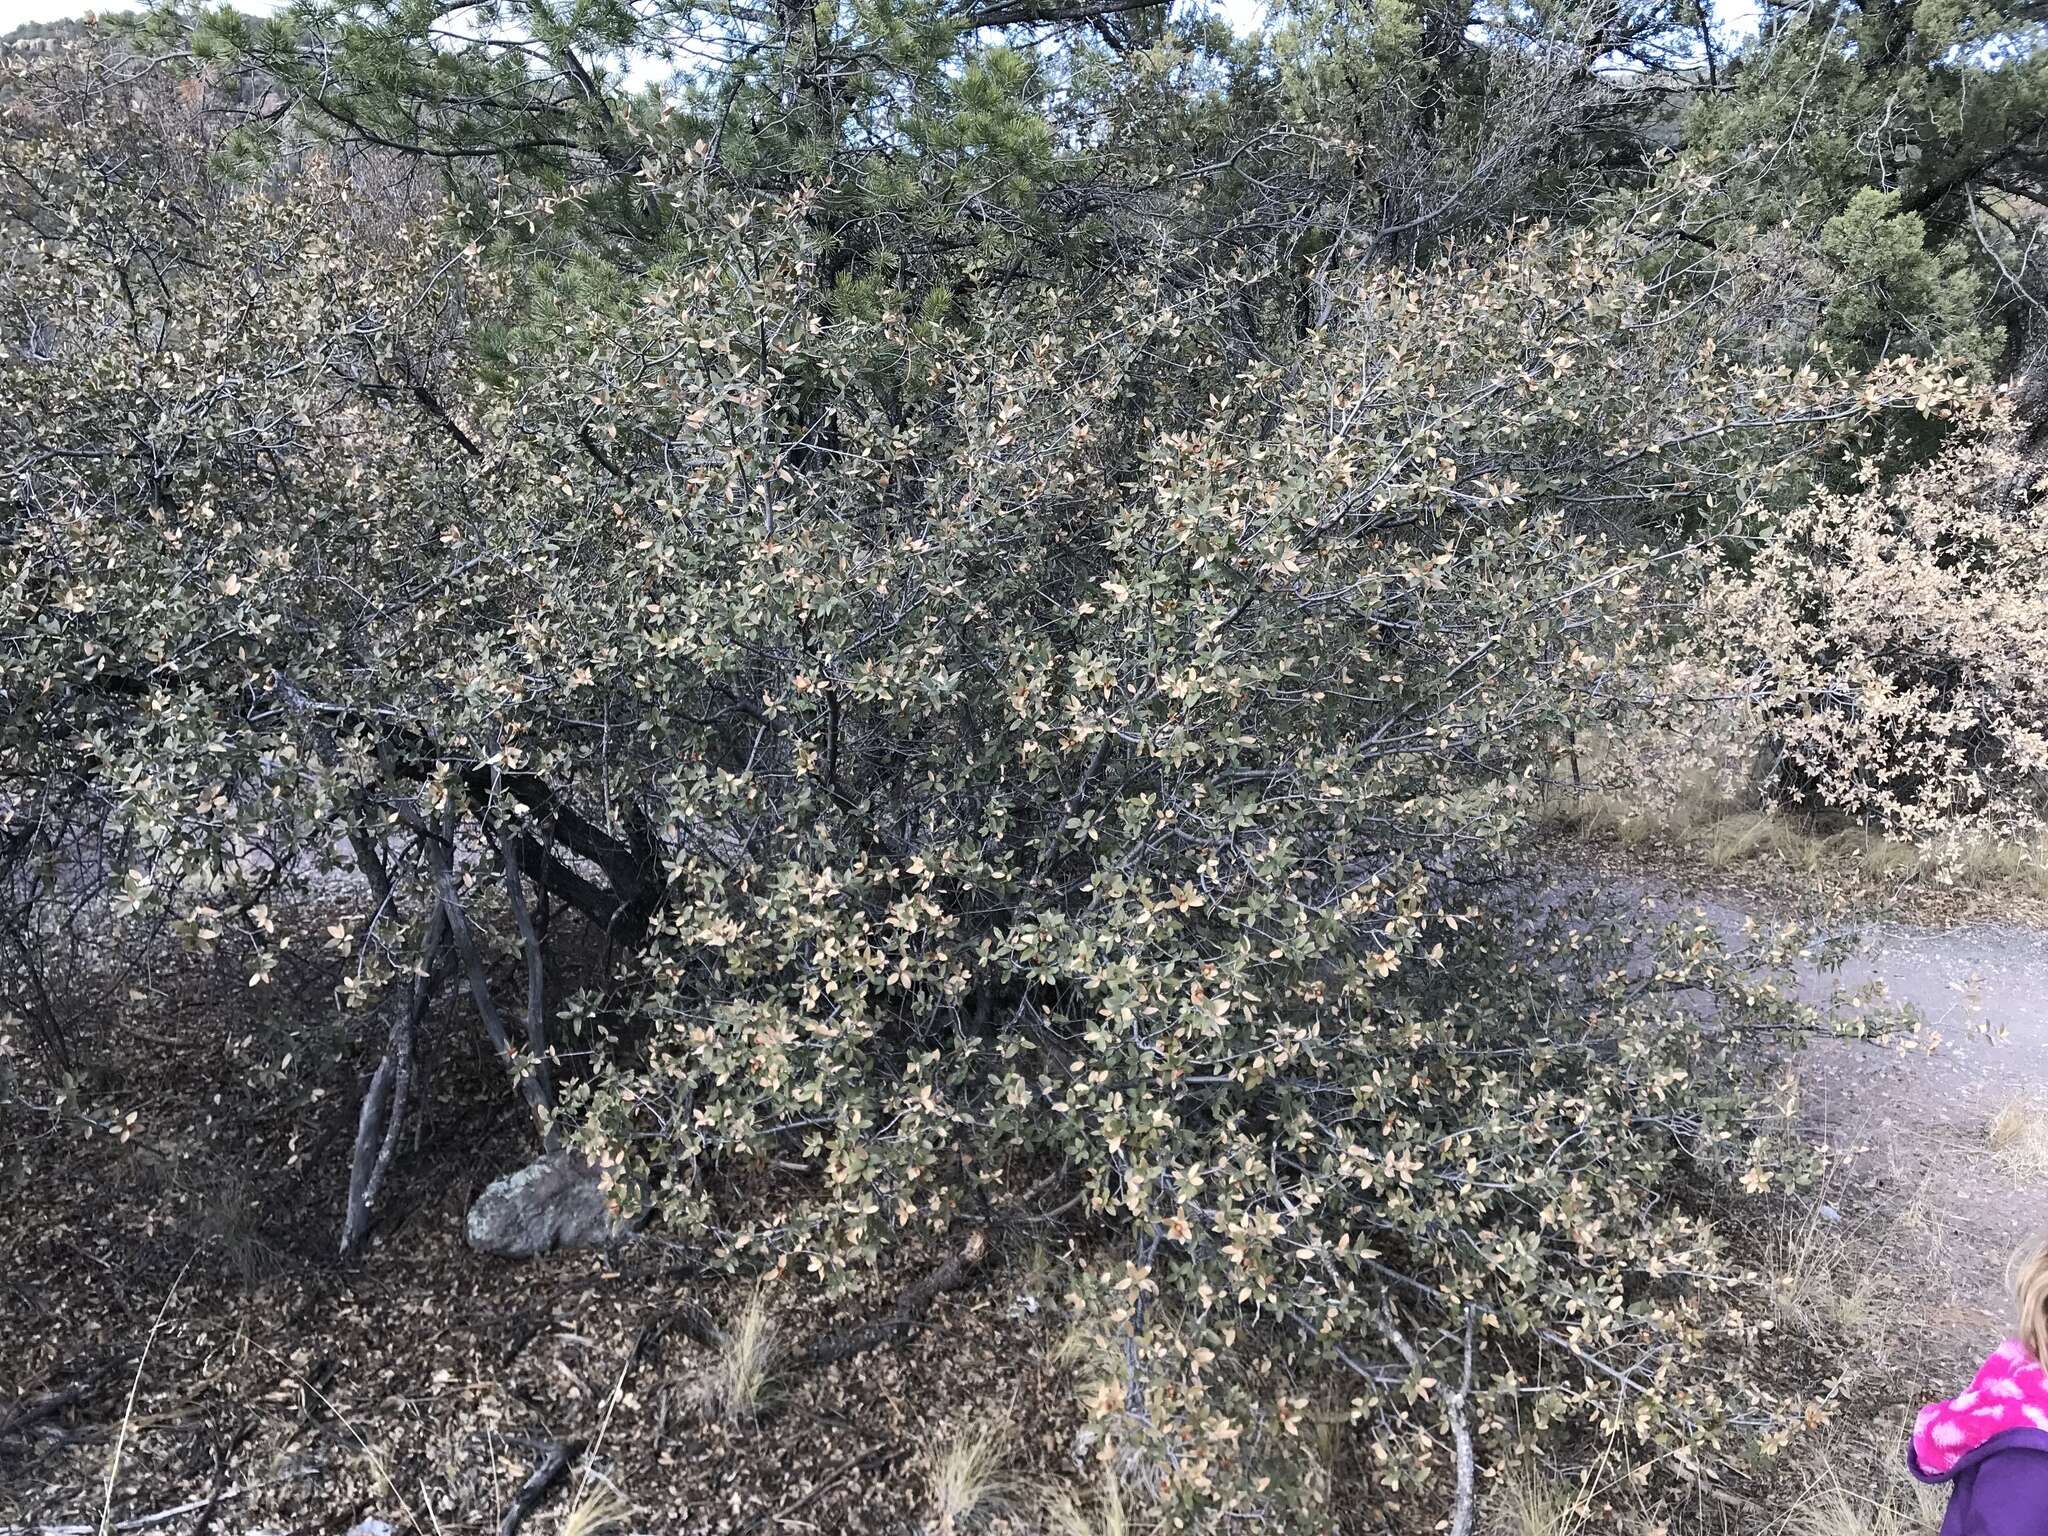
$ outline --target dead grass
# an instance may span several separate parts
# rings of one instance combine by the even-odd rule
[[[1775,1234],[1767,1245],[1763,1278],[1771,1315],[1778,1329],[1824,1351],[1840,1340],[1866,1340],[1874,1325],[1873,1306],[1877,1272],[1866,1256],[1854,1252],[1842,1233],[1840,1216],[1826,1200],[1816,1200],[1802,1217]]]
[[[1014,1437],[1010,1424],[998,1418],[970,1423],[953,1435],[934,1458],[929,1471],[930,1529],[938,1536],[959,1536],[980,1519],[1008,1510],[1016,1503],[1013,1488],[1005,1473]]]
[[[632,1505],[608,1484],[594,1483],[585,1488],[563,1517],[559,1527],[560,1536],[603,1536],[628,1524],[634,1511]]]
[[[2036,1097],[2016,1094],[2006,1099],[1992,1115],[1987,1131],[1987,1139],[1994,1157],[2004,1171],[2014,1176],[2034,1180],[2048,1177],[2048,1109]]]
[[[1486,1536],[1577,1536],[1586,1526],[1580,1497],[1573,1491],[1523,1472],[1504,1477],[1489,1498],[1489,1512],[1485,1527]]]
[[[728,1425],[755,1421],[773,1388],[787,1348],[762,1291],[752,1292],[697,1385],[699,1400],[708,1412]]]
[[[243,1170],[232,1170],[192,1187],[193,1231],[214,1248],[244,1290],[253,1290],[277,1272],[283,1259],[271,1240],[268,1215],[254,1180]]]
[[[1793,1536],[1935,1536],[1946,1504],[1946,1492],[1917,1483],[1905,1469],[1901,1449],[1908,1433],[1904,1423],[1879,1425],[1867,1439],[1841,1437],[1828,1442],[1817,1457],[1813,1487],[1798,1503],[1789,1523]]]
[[[72,1353],[138,1349],[180,1263],[200,1254],[142,1373],[127,1355],[103,1372],[110,1384],[36,1465],[42,1505],[0,1488],[0,1520],[136,1514],[206,1495],[215,1456],[234,1486],[301,1455],[308,1424],[320,1426],[321,1473],[243,1499],[223,1518],[237,1528],[310,1529],[345,1501],[421,1529],[485,1529],[532,1465],[531,1434],[598,1428],[614,1482],[545,1508],[527,1527],[543,1536],[624,1536],[623,1486],[639,1505],[631,1530],[700,1530],[706,1509],[730,1507],[765,1528],[801,1500],[802,1523],[833,1533],[929,1531],[949,1517],[958,1535],[1149,1536],[1162,1522],[1142,1466],[1074,1474],[1073,1451],[1086,1427],[1075,1389],[1123,1377],[1124,1352],[1076,1332],[1053,1370],[1046,1357],[1062,1326],[1063,1263],[1041,1244],[917,1351],[876,1351],[845,1371],[800,1372],[778,1345],[799,1322],[735,1280],[693,1282],[692,1298],[725,1324],[723,1347],[672,1333],[636,1354],[643,1318],[675,1306],[676,1283],[661,1263],[560,1254],[516,1270],[477,1258],[460,1240],[460,1202],[416,1203],[371,1272],[383,1301],[367,1308],[298,1256],[328,1244],[324,1226],[307,1236],[301,1202],[235,1185],[235,1166],[284,1166],[290,1151],[254,1088],[214,1100],[224,1069],[212,1059],[151,1101],[183,1144],[206,1152],[174,1179],[131,1176],[120,1146],[17,1136],[0,1147],[30,1169],[3,1235],[23,1283],[0,1303],[0,1333],[22,1341],[21,1383],[43,1391],[73,1379]],[[1985,1263],[1934,1182],[1905,1201],[1868,1202],[1839,1225],[1802,1209],[1770,1259],[1771,1307],[1788,1333],[1829,1325],[1844,1282],[1869,1319],[1857,1335],[1888,1372],[1858,1362],[1855,1403],[1892,1412],[1926,1387],[1955,1390],[1954,1361],[1897,1363],[1923,1313],[1893,1300],[1927,1293],[1920,1230],[1968,1276]],[[1760,1525],[1717,1504],[1670,1526],[1673,1536],[1925,1536],[1915,1489],[1881,1483],[1900,1446],[1897,1438],[1876,1453],[1794,1478],[1798,1515]],[[1630,1496],[1624,1468],[1579,1482],[1489,1489],[1484,1536],[1643,1536],[1657,1525],[1610,1507]],[[463,1184],[503,1086],[478,1070],[474,1119],[451,1088],[443,1162],[422,1163],[413,1198]],[[253,1307],[220,1263],[222,1221],[273,1242],[287,1258]],[[959,1431],[1000,1401],[1016,1429],[1013,1455],[967,1459]],[[1765,1365],[1788,1392],[1815,1389],[1805,1352],[1764,1344]],[[195,1423],[237,1424],[255,1403],[260,1430],[238,1453],[221,1433],[207,1445]],[[1332,1528],[1365,1529],[1355,1482],[1338,1482]],[[395,1411],[391,1382],[436,1383],[431,1410]],[[894,1274],[845,1307],[844,1322],[859,1322],[903,1284]],[[1981,1161],[2000,1154],[1981,1118],[1963,1132]],[[849,1459],[895,1452],[871,1475],[838,1482]],[[210,1040],[210,1000],[195,989],[189,1028]],[[478,1162],[502,1168],[520,1151],[507,1132]],[[112,1508],[105,1489],[115,1436],[123,1443]],[[1896,1169],[1890,1187],[1913,1192],[1918,1168]],[[700,1419],[699,1379],[721,1386]],[[327,1103],[352,1085],[338,1065]],[[252,1133],[277,1137],[251,1154]]]
[[[1894,1187],[1908,1190],[1896,1203],[1882,1250],[1869,1253],[1872,1272],[1911,1275],[1915,1286],[1925,1295],[1938,1288],[1957,1289],[1965,1271],[1978,1269],[1983,1261],[1959,1230],[1959,1219],[1941,1181],[1929,1172],[1909,1169],[1894,1148],[1886,1162]]]
[[[1131,1536],[1150,1528],[1135,1522],[1119,1480],[1105,1469],[1097,1499],[1090,1505],[1084,1505],[1063,1489],[1054,1493],[1049,1502],[1046,1526],[1048,1536]]]
[[[579,1473],[526,1522],[526,1536],[560,1536],[584,1493],[607,1485],[636,1506],[629,1523],[593,1535],[752,1529],[905,1536],[929,1518],[928,1487],[916,1455],[998,1404],[1019,1430],[1004,1473],[1032,1490],[1069,1479],[1080,1414],[1067,1379],[1044,1363],[1062,1318],[1056,1276],[1034,1276],[1037,1310],[1010,1305],[1018,1283],[1006,1254],[961,1295],[941,1297],[916,1348],[876,1349],[843,1366],[810,1367],[753,1346],[735,1352],[780,1368],[746,1370],[757,1417],[730,1424],[704,1410],[695,1388],[727,1355],[715,1338],[664,1324],[686,1307],[746,1336],[747,1280],[680,1266],[661,1243],[507,1263],[475,1253],[462,1234],[467,1194],[532,1155],[494,1061],[463,1049],[437,1055],[422,1135],[395,1164],[381,1240],[360,1266],[335,1265],[332,1166],[317,1154],[353,1134],[363,1055],[306,1049],[304,1077],[249,1074],[242,1040],[262,1027],[324,1040],[333,1009],[326,975],[287,997],[251,996],[239,968],[168,961],[146,1000],[114,1007],[101,1036],[108,1085],[93,1111],[113,1123],[139,1110],[155,1159],[111,1136],[52,1135],[41,1117],[0,1110],[0,1247],[10,1271],[0,1291],[0,1334],[11,1350],[0,1401],[78,1391],[78,1402],[0,1445],[0,1527],[130,1521],[224,1491],[214,1530],[334,1531],[372,1514],[407,1532],[491,1532],[550,1439],[590,1439]],[[909,1243],[871,1277],[796,1314],[777,1286],[758,1315],[790,1338],[865,1326],[940,1257]],[[249,1288],[227,1239],[238,1231],[276,1253]],[[1037,1505],[1000,1520],[975,1517],[964,1536],[1037,1530]],[[584,1536],[617,1513],[598,1492],[569,1535]]]
[[[1987,900],[2016,901],[2048,913],[2048,824],[2021,839],[1979,833],[1927,848],[1888,839],[1870,828],[1834,817],[1772,811],[1738,790],[1741,754],[1726,744],[1691,742],[1659,736],[1654,739],[1583,741],[1578,748],[1584,787],[1558,784],[1540,814],[1553,833],[1646,856],[1651,854],[1754,880],[1837,886],[1852,900],[1982,908]]]
[[[1931,849],[1894,841],[1868,829],[1742,805],[1714,792],[1704,790],[1668,802],[1596,790],[1564,797],[1547,808],[1544,819],[1554,831],[1635,851],[1661,849],[1697,860],[1719,872],[1753,865],[1806,877],[1828,873],[1838,879],[1885,889],[1918,888],[1939,892],[2008,892],[2031,901],[2048,901],[2048,832],[2022,842],[1983,834]]]

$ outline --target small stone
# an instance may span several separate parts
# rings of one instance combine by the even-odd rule
[[[507,1258],[531,1258],[562,1248],[607,1248],[628,1237],[646,1208],[643,1199],[632,1214],[615,1211],[603,1188],[598,1172],[574,1152],[556,1151],[489,1184],[468,1212],[466,1228],[469,1245],[481,1252]]]

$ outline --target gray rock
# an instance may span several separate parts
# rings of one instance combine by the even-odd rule
[[[477,1251],[508,1258],[530,1258],[562,1248],[609,1247],[630,1235],[644,1209],[630,1213],[614,1212],[602,1188],[597,1172],[574,1152],[557,1151],[491,1183],[472,1205],[467,1218],[467,1240]]]

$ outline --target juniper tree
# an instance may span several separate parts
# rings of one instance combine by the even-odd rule
[[[1703,95],[1687,130],[1688,144],[1707,153],[1731,195],[1724,224],[1696,232],[1710,240],[1741,244],[1743,225],[1785,222],[1821,239],[1823,259],[1812,276],[1828,339],[1856,356],[1945,350],[1996,367],[2033,324],[2048,288],[2037,231],[2048,188],[2048,53],[2040,8],[1966,4],[1936,7],[1871,0],[1829,7],[1766,5],[1759,40],[1725,68],[1720,90]]]

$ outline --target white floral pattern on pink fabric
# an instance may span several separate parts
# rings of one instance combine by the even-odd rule
[[[1950,1472],[1964,1456],[1996,1435],[2012,1429],[2048,1429],[2048,1374],[2017,1339],[2005,1341],[1982,1365],[1969,1389],[1955,1398],[1923,1407],[1916,1420],[1912,1446],[1920,1469],[1932,1477]]]

